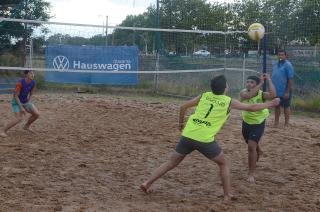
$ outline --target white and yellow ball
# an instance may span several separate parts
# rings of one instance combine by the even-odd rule
[[[249,37],[253,40],[258,41],[263,38],[265,33],[265,29],[263,25],[259,23],[254,23],[250,25],[248,29],[248,33]]]

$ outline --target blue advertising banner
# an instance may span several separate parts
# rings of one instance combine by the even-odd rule
[[[46,68],[57,70],[55,71],[47,71],[45,74],[45,80],[50,82],[65,83],[77,83],[96,84],[119,85],[136,85],[138,82],[138,73],[106,73],[104,72],[117,71],[138,71],[138,48],[133,46],[84,46],[62,45],[50,45],[46,47]],[[75,70],[79,70],[80,72],[75,72]],[[90,73],[91,70],[94,73]]]
[[[13,94],[15,90],[15,87],[18,82],[21,79],[16,77],[11,77],[1,76],[0,81],[0,94]]]

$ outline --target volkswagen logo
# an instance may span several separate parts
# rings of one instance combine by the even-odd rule
[[[67,57],[59,55],[60,56],[56,56],[53,60],[53,66],[55,69],[62,70],[68,70],[69,68],[69,61]]]

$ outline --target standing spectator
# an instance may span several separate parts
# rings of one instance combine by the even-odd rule
[[[273,63],[272,74],[272,81],[276,89],[276,94],[280,99],[280,103],[279,105],[275,107],[275,118],[274,125],[275,127],[279,127],[279,120],[281,112],[280,107],[284,107],[285,121],[285,127],[289,127],[289,120],[291,111],[290,107],[292,96],[293,80],[294,74],[294,70],[292,64],[287,59],[287,54],[285,50],[279,50],[278,53],[278,60],[279,61],[274,64]]]

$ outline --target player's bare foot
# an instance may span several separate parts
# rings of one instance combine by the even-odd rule
[[[226,195],[224,195],[224,202],[227,202],[225,203],[232,201],[233,200],[237,200],[237,199],[234,195],[230,194]]]
[[[247,181],[251,183],[255,183],[255,179],[253,175],[249,175]]]
[[[5,132],[1,132],[0,135],[0,137],[7,137],[8,136]]]
[[[140,189],[145,193],[148,194],[149,193],[148,188],[145,183],[144,183],[140,185]]]
[[[24,126],[26,127],[23,127],[24,130],[30,133],[36,134],[35,133],[35,132],[28,127]]]

